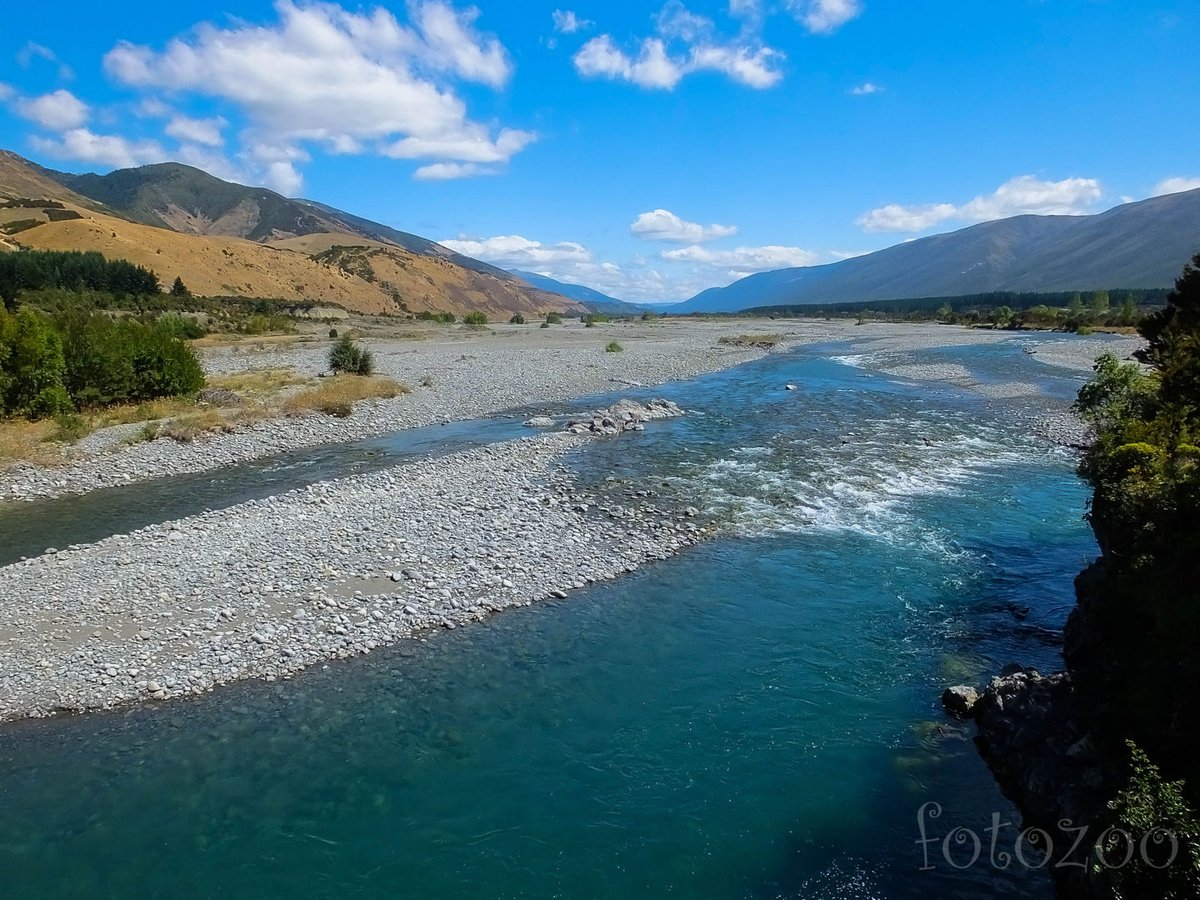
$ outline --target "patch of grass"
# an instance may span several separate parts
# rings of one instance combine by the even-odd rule
[[[311,380],[290,368],[268,368],[210,377],[207,384],[211,388],[227,390],[248,397],[261,397],[274,395],[289,387],[306,384]]]
[[[184,443],[190,443],[200,437],[211,434],[229,432],[234,429],[235,424],[221,415],[217,410],[210,409],[197,412],[169,420],[158,429],[158,436],[165,437]]]
[[[44,439],[48,443],[71,443],[80,440],[93,432],[94,428],[94,422],[77,413],[64,413],[54,418],[54,427]]]
[[[0,420],[0,468],[19,462],[25,462],[41,465],[52,464],[55,460],[55,452],[46,444],[46,439],[56,426],[49,420],[33,422],[22,419]]]
[[[613,341],[605,346],[605,351],[609,353],[616,353],[623,352],[623,348],[617,341]]]
[[[779,334],[745,334],[734,336],[724,336],[719,339],[720,344],[759,349],[769,349],[775,347],[783,340],[783,336]]]
[[[290,415],[300,415],[317,412],[339,417],[348,417],[352,412],[355,403],[368,399],[389,399],[411,392],[411,388],[390,378],[379,376],[338,375],[325,379],[316,386],[288,397],[283,404],[284,411]]]

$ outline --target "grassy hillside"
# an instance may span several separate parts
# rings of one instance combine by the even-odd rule
[[[958,296],[999,291],[1026,292],[1084,291],[1120,288],[1166,288],[1200,243],[1200,189],[1127,204],[1094,216],[1022,216],[991,222],[898,245],[877,252],[830,265],[777,270],[749,276],[727,287],[707,290],[670,311],[732,311],[761,306],[894,300],[922,297]]]

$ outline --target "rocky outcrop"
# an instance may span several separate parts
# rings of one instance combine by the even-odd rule
[[[654,399],[643,405],[634,400],[623,399],[609,408],[592,413],[586,418],[573,420],[568,423],[567,430],[574,434],[616,435],[626,431],[637,431],[644,430],[644,423],[648,421],[684,416],[684,411],[674,402],[663,399]]]

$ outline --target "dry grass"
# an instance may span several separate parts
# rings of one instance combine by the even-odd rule
[[[311,380],[290,368],[252,370],[226,375],[208,377],[208,388],[228,390],[247,398],[269,397],[289,387],[306,384]]]
[[[216,410],[211,409],[200,411],[169,420],[159,428],[157,436],[169,438],[182,443],[190,443],[200,437],[207,435],[232,431],[236,423]],[[142,435],[149,437],[150,433],[147,428]]]
[[[355,403],[368,399],[389,399],[412,391],[409,387],[390,378],[379,376],[338,375],[323,380],[319,385],[288,397],[283,403],[283,410],[290,415],[299,415],[316,412],[339,417],[348,417],[352,412]]]
[[[779,334],[745,334],[734,336],[724,336],[719,339],[720,344],[759,349],[769,349],[775,347],[783,340],[783,336]]]
[[[25,420],[0,420],[0,468],[19,462],[27,462],[39,465],[50,465],[61,460],[54,447],[47,443],[47,438],[54,432],[55,424],[51,421],[30,422]]]

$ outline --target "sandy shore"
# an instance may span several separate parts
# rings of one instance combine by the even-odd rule
[[[619,575],[703,538],[694,510],[662,509],[644,492],[616,500],[586,492],[566,473],[563,457],[590,437],[556,432],[327,482],[0,567],[0,720],[104,708],[195,694],[240,678],[282,678],[323,660],[347,657],[436,628],[452,627]],[[270,423],[188,446],[162,441],[95,456],[63,469],[7,474],[6,487],[23,495],[75,491],[177,471],[197,471],[252,456],[526,405],[547,408],[584,393],[618,390],[623,382],[659,382],[723,368],[763,355],[718,342],[726,334],[780,332],[786,343],[848,340],[872,367],[907,379],[960,383],[965,375],[955,366],[900,363],[906,349],[1020,339],[1020,335],[944,328],[742,321],[658,323],[529,338],[503,331],[462,341],[374,344],[383,372],[411,381],[430,375],[434,386],[361,411],[349,421],[316,416]],[[206,361],[214,370],[286,365],[314,373],[324,365],[324,347],[302,346],[276,350],[214,353]],[[1046,363],[1085,370],[1100,351],[1125,347],[1118,340],[1046,344]],[[604,354],[602,344],[616,337],[627,348],[622,354]]]

